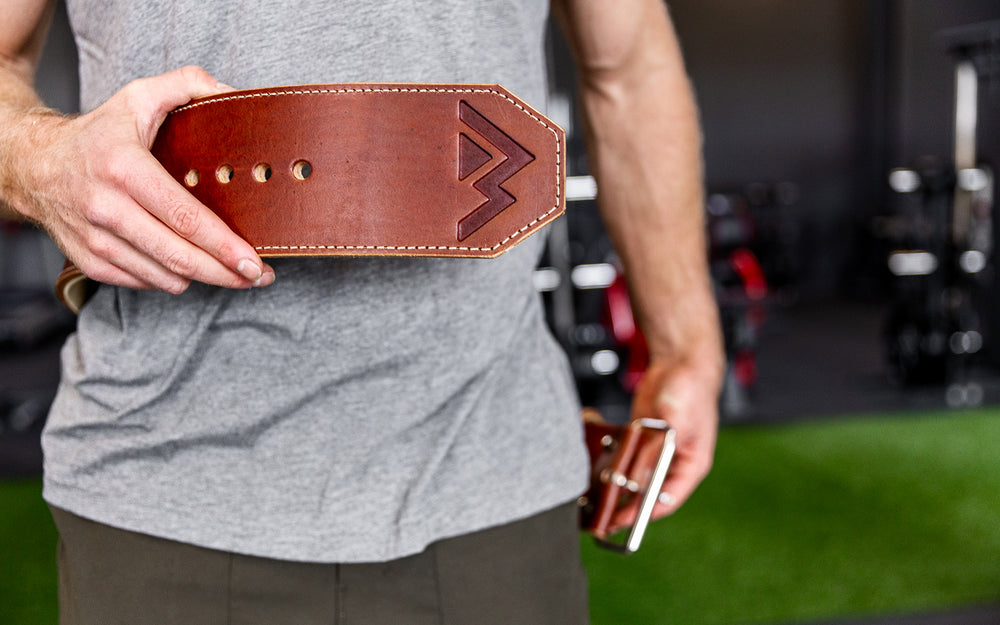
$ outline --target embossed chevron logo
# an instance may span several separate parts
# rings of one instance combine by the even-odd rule
[[[458,223],[458,240],[462,241],[475,232],[515,202],[516,198],[500,186],[535,159],[533,155],[464,101],[459,101],[459,119],[503,154],[504,158],[474,182],[472,186],[485,196],[486,200]],[[494,155],[462,132],[459,136],[459,179],[464,180],[494,159]]]

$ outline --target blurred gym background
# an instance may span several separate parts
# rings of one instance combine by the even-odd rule
[[[1000,161],[1000,4],[993,0],[674,0],[669,3],[700,105],[705,139],[706,217],[716,291],[725,328],[729,369],[721,404],[722,424],[716,470],[682,512],[655,525],[641,553],[627,559],[584,545],[592,582],[595,623],[1000,623],[1000,409],[1000,312],[997,285],[994,169]],[[58,381],[58,350],[75,320],[55,302],[51,286],[63,260],[45,235],[26,225],[2,223],[0,235],[0,623],[50,623],[54,613],[54,533],[39,499],[41,455],[38,436]],[[564,43],[553,34],[550,115],[566,128],[570,143],[569,214],[552,227],[549,249],[535,277],[555,333],[568,351],[585,403],[600,407],[611,419],[627,418],[628,394],[644,367],[643,340],[634,327],[618,264],[600,225],[573,103],[574,79]],[[37,82],[48,103],[70,113],[76,109],[75,51],[60,7]]]

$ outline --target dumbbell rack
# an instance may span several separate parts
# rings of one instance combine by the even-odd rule
[[[939,41],[955,60],[954,101],[954,144],[950,163],[944,159],[925,161],[912,168],[898,168],[890,172],[889,184],[899,196],[901,223],[887,261],[892,278],[894,304],[886,327],[886,344],[891,376],[905,384],[944,384],[949,405],[975,405],[983,402],[983,389],[969,378],[969,365],[984,348],[988,333],[984,328],[984,296],[990,289],[994,266],[994,176],[991,167],[980,159],[977,147],[980,85],[1000,83],[1000,21],[972,25],[941,32]]]

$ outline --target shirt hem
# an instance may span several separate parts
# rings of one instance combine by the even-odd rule
[[[274,528],[244,523],[237,529],[230,522],[228,529],[217,520],[171,508],[151,507],[45,479],[42,497],[48,504],[89,520],[124,530],[209,549],[285,561],[320,563],[357,563],[390,561],[419,553],[435,542],[515,522],[564,504],[577,498],[580,493],[569,489],[556,489],[521,505],[504,507],[480,522],[469,522],[453,526],[440,525],[428,531],[423,524],[402,525],[397,528],[380,528],[366,527],[363,532],[338,532],[336,536],[322,536],[307,541],[293,535],[275,532]],[[379,549],[370,544],[372,535],[403,537],[387,539]]]

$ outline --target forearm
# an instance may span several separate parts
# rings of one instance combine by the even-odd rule
[[[623,264],[638,322],[650,348],[650,363],[631,400],[632,419],[652,418],[667,421],[676,432],[677,449],[661,494],[667,495],[653,510],[654,519],[670,513],[682,504],[711,469],[717,429],[717,402],[724,366],[721,336],[708,268],[703,213],[701,142],[695,103],[670,19],[662,0],[554,0],[553,8],[571,42],[580,72],[580,90],[592,169],[598,183],[598,202],[608,231]],[[645,444],[639,452],[640,464],[652,470],[652,459],[660,452],[655,444]],[[622,512],[614,523],[623,527],[635,519],[636,507]]]
[[[30,149],[37,127],[52,118],[58,117],[59,113],[45,106],[31,85],[30,78],[7,63],[0,62],[0,218],[10,220],[23,220],[31,217],[30,201],[23,174],[25,167],[31,167],[27,153]]]
[[[624,266],[637,315],[654,359],[695,367],[712,377],[720,377],[723,358],[716,309],[708,270],[703,214],[701,139],[694,99],[673,38],[656,32],[644,34],[656,42],[642,46],[639,58],[606,54],[582,68],[581,95],[593,173],[598,181],[599,203],[608,231]]]
[[[53,0],[11,0],[3,27],[0,31],[0,219],[23,219],[27,201],[21,172],[28,164],[20,162],[26,150],[30,149],[31,138],[38,123],[58,113],[45,107],[34,88],[34,74],[55,5]]]

